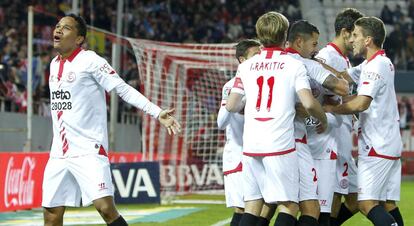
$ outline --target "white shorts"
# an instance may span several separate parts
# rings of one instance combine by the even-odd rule
[[[105,156],[97,154],[89,154],[87,155],[70,158],[50,158],[45,168],[42,189],[42,207],[72,206],[77,207],[81,205],[81,199],[83,207],[91,204],[93,200],[108,196],[114,196],[114,191],[111,176],[109,159]]]
[[[312,200],[318,200],[317,189],[318,189],[317,178],[317,174],[314,162],[309,147],[305,144],[296,141],[296,149],[298,153],[299,169],[299,179],[300,183],[299,192],[299,201]]]
[[[358,200],[375,200],[384,201],[388,200],[399,201],[400,199],[401,177],[401,160],[390,160],[382,158],[377,157],[361,156],[360,154],[358,161],[358,186],[359,184]]]
[[[240,183],[242,180],[242,171],[238,171],[240,172],[231,173],[227,175],[224,176],[224,186],[225,192],[226,206],[229,207],[235,207],[244,208],[243,189],[243,185],[242,187]]]
[[[243,177],[243,184],[244,200],[246,201],[255,200],[263,198],[266,203],[274,203],[284,201],[289,201],[298,202],[299,190],[299,175],[297,151],[296,151],[283,155],[275,156],[257,157],[243,156],[243,169],[242,173]]]
[[[324,160],[314,159],[317,175],[318,190],[318,194],[321,211],[321,213],[331,213],[331,210],[333,198],[335,184],[336,160]]]
[[[338,131],[340,132],[341,138],[337,139],[338,145],[338,156],[336,168],[336,175],[335,192],[341,194],[358,193],[357,180],[357,167],[354,160],[352,156],[352,136],[347,127],[343,125]]]

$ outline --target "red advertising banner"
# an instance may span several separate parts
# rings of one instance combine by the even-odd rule
[[[0,153],[0,212],[25,209],[36,208],[41,206],[43,173],[49,157],[49,153]]]

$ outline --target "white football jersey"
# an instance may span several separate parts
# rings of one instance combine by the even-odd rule
[[[326,79],[331,73],[327,70],[319,63],[313,60],[307,59],[300,56],[299,52],[292,48],[288,48],[284,50],[288,53],[288,55],[304,63],[308,75],[310,79],[312,79],[318,83],[322,85]],[[297,116],[295,119],[294,124],[295,132],[294,134],[296,142],[307,143],[306,134],[306,127],[303,119]],[[297,98],[297,102],[299,103],[300,102]]]
[[[244,133],[243,138],[243,154],[249,156],[264,156],[279,155],[295,151],[294,132],[295,102],[296,92],[302,89],[310,89],[306,69],[303,63],[289,56],[281,48],[264,48],[261,53],[254,56],[239,65],[234,85],[231,92],[235,92],[246,96]]]
[[[316,57],[317,58],[326,64],[330,66],[340,72],[341,72],[345,71],[351,67],[351,64],[347,56],[345,56],[337,46],[333,43],[328,43],[327,46],[320,50]],[[352,115],[342,115],[337,117],[342,117],[343,122],[343,126],[347,126],[348,130],[351,131],[352,129]],[[355,82],[358,83],[356,82],[354,77],[352,77]]]
[[[394,85],[395,72],[394,67],[389,58],[385,56],[384,50],[379,50],[376,54],[369,59],[364,61],[360,66],[361,72],[358,88],[358,95],[368,96],[373,99],[368,109],[360,113],[360,123],[361,131],[360,138],[365,147],[359,147],[359,155],[370,156],[374,156],[392,159],[401,157],[402,145],[399,126],[399,116],[397,100]]]
[[[105,94],[105,90],[109,92],[115,87],[124,82],[107,62],[104,58],[99,56],[94,52],[78,48],[71,56],[62,61],[59,56],[55,57],[51,62],[49,84],[50,90],[51,112],[53,127],[53,138],[50,157],[70,157],[83,155],[93,153],[98,153],[105,154],[108,149],[107,126],[107,110]]]
[[[241,171],[241,166],[243,141],[244,117],[245,116],[239,113],[231,113],[227,115],[228,119],[222,119],[218,118],[218,120],[224,120],[227,122],[220,122],[222,123],[226,123],[225,127],[226,133],[226,143],[224,147],[223,156],[223,171],[225,175],[235,172]],[[235,79],[234,77],[223,86],[222,93],[222,99],[221,104],[220,111],[226,111],[225,106],[227,102],[228,97],[233,86]]]

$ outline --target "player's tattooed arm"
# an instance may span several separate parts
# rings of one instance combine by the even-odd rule
[[[347,96],[349,92],[349,84],[346,80],[342,78],[338,78],[331,74],[325,80],[322,85],[326,88],[337,94],[341,96]]]

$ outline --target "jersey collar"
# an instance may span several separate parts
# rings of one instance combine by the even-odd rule
[[[334,48],[346,61],[349,67],[349,61],[348,57],[344,55],[337,45],[331,42],[326,45],[328,45]]]
[[[268,52],[266,53],[266,57],[264,58],[268,59],[272,58],[274,50],[275,51],[283,51],[283,49],[277,46],[267,46],[269,47],[265,47],[261,50],[264,51]]]
[[[70,62],[74,61],[73,60],[78,54],[82,49],[83,48],[79,47],[78,48],[74,50],[70,56],[63,60],[67,60]],[[62,60],[61,56],[60,54],[56,60],[57,61],[58,61]]]
[[[372,57],[371,55],[371,58],[367,60],[367,64],[368,63],[373,60],[373,59],[379,55],[385,55],[385,50],[381,49],[382,50],[378,50]]]
[[[293,54],[299,54],[300,56],[300,53],[296,50],[290,47],[289,47],[285,49],[285,52]]]

